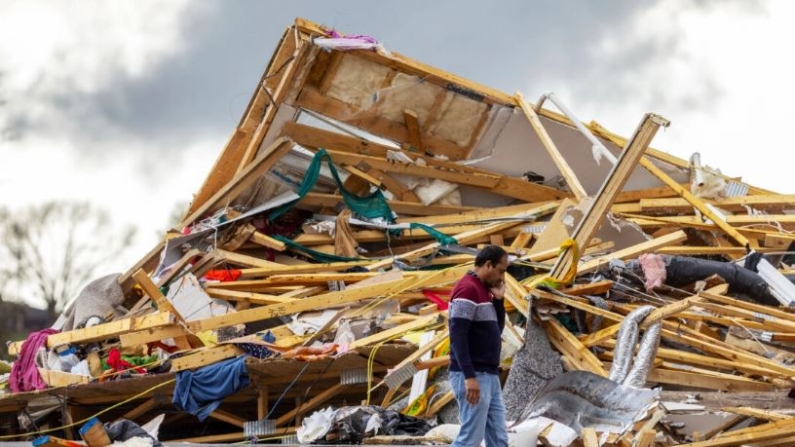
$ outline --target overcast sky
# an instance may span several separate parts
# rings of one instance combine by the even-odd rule
[[[200,185],[238,121],[282,33],[299,16],[350,33],[373,35],[389,49],[509,93],[519,90],[531,101],[552,90],[584,121],[595,120],[628,137],[645,112],[656,112],[671,120],[671,127],[656,137],[652,146],[684,158],[699,150],[703,163],[762,187],[785,193],[795,193],[788,154],[793,150],[789,133],[795,94],[795,69],[790,59],[795,38],[795,1],[709,1],[687,0],[647,1],[428,1],[160,1],[59,1],[5,0],[0,5],[0,158],[0,204],[14,208],[53,199],[87,199],[112,211],[117,225],[136,224],[142,229],[136,250],[111,270],[123,270],[152,247],[176,202],[188,202]]]

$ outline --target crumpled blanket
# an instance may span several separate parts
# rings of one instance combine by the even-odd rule
[[[237,392],[248,385],[250,381],[245,362],[246,356],[239,357],[208,366],[195,371],[182,371],[178,373],[172,401],[176,407],[197,416],[200,421],[205,420],[220,404],[222,399]]]

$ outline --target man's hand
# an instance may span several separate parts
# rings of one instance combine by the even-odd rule
[[[465,378],[466,399],[469,404],[474,406],[478,403],[479,399],[480,390],[479,383],[476,378]]]
[[[493,298],[496,299],[500,300],[504,299],[506,289],[505,282],[501,281],[498,285],[493,287],[489,289],[492,294]]]

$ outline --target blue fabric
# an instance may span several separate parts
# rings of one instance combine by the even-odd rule
[[[245,355],[208,366],[195,371],[182,371],[178,373],[172,401],[176,407],[195,415],[202,421],[208,417],[220,404],[222,399],[237,392],[248,385],[250,381],[245,362]]]
[[[465,377],[463,373],[451,371],[450,376],[451,386],[458,406],[461,429],[451,447],[477,447],[485,437],[485,447],[508,447],[507,429],[505,419],[505,412],[500,383],[498,375],[481,372],[475,373],[480,387],[479,402],[473,406],[466,401]]]

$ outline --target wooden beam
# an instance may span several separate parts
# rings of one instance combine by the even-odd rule
[[[190,369],[198,368],[216,363],[220,361],[235,357],[244,353],[243,350],[232,344],[223,344],[212,347],[199,349],[186,355],[172,360],[170,372],[177,372]]]
[[[378,63],[410,75],[414,75],[445,88],[456,88],[470,91],[475,95],[482,96],[484,101],[508,105],[512,105],[511,96],[500,91],[453,74],[402,55],[393,51],[387,52],[361,52],[362,57],[365,57]],[[300,18],[296,20],[296,27],[303,32],[313,35],[327,35],[322,27],[308,20]]]
[[[270,261],[256,257],[219,249],[215,249],[215,252],[225,261],[229,263],[246,267],[257,268],[284,268],[283,264]]]
[[[468,245],[474,240],[480,237],[490,235],[518,225],[517,221],[510,221],[505,223],[491,224],[480,229],[468,231],[454,236],[459,245]],[[387,260],[374,263],[368,266],[367,269],[373,271],[382,267],[384,262],[393,262],[394,260],[407,261],[411,261],[423,256],[430,254],[442,247],[439,242],[434,242],[423,247]],[[556,209],[557,203],[553,202],[548,203],[513,216],[518,219],[536,219],[553,211]]]
[[[240,129],[235,129],[210,170],[208,176],[203,182],[183,216],[183,220],[205,204],[215,193],[233,178],[241,161],[251,137],[253,133]]]
[[[318,295],[289,303],[269,305],[245,310],[231,314],[217,316],[189,322],[188,327],[193,333],[197,332],[272,318],[304,311],[323,309],[364,299],[377,297],[402,287],[410,286],[417,278],[409,278],[376,285],[359,289],[350,289]]]
[[[264,150],[250,163],[221,188],[216,191],[210,199],[200,206],[181,222],[180,228],[184,228],[203,216],[233,200],[250,187],[284,155],[292,148],[292,141],[287,138],[280,138]]]
[[[150,298],[155,302],[159,311],[171,313],[177,322],[184,324],[185,320],[173,305],[148,276],[146,272],[142,270],[138,270],[133,276],[136,281]],[[191,341],[189,341],[188,336],[182,335],[173,338],[177,347],[181,350],[191,349]],[[201,341],[198,341],[198,337],[194,337],[193,343],[198,347],[202,345]]]
[[[278,427],[284,426],[298,416],[310,411],[318,405],[332,398],[346,389],[351,385],[336,384],[318,394],[307,402],[303,403],[297,407],[278,418],[274,424]]]
[[[251,139],[248,144],[237,168],[237,175],[241,174],[255,158],[259,157],[258,152],[261,152],[261,147],[266,135],[270,129],[270,125],[287,94],[290,86],[293,82],[298,68],[305,65],[305,60],[310,52],[309,46],[302,42],[298,44],[293,53],[294,60],[287,69],[287,73],[281,77],[278,84],[269,95],[271,103],[265,110],[264,115],[254,131]],[[315,55],[319,50],[315,48],[312,51]]]
[[[167,312],[158,312],[158,313],[147,315],[140,317],[126,318],[105,323],[90,327],[49,335],[47,339],[47,346],[52,347],[69,344],[82,344],[114,338],[132,330],[163,326],[171,324],[175,321],[173,315]],[[24,341],[19,341],[9,344],[8,349],[10,355],[17,355]]]
[[[120,276],[118,280],[119,283],[125,296],[129,296],[135,284],[135,282],[132,276],[137,270],[142,269],[149,272],[153,271],[158,266],[160,258],[160,254],[165,246],[166,238],[162,238],[148,253]]]
[[[122,347],[134,347],[157,341],[161,341],[171,338],[183,337],[189,334],[181,324],[170,324],[170,325],[145,329],[138,331],[134,331],[123,333],[119,335],[120,341]]]
[[[546,330],[551,343],[562,353],[577,364],[583,366],[585,370],[604,377],[608,377],[608,373],[601,361],[584,345],[559,322],[555,319],[550,319],[540,323]]]
[[[373,345],[408,332],[414,330],[438,323],[442,320],[439,314],[434,314],[419,318],[413,321],[399,325],[384,331],[356,340],[348,345],[350,350]]]
[[[351,136],[290,122],[285,124],[282,129],[282,135],[289,137],[302,146],[316,149],[323,148],[346,153],[384,159],[390,151],[403,152],[415,161],[421,160],[427,167],[484,176],[498,176],[501,180],[494,186],[488,190],[504,196],[515,198],[529,202],[536,202],[546,200],[557,200],[569,196],[565,192],[549,187],[532,183],[520,178],[509,177],[498,173],[435,158],[416,153],[408,153],[399,149]],[[393,172],[388,169],[384,172]]]
[[[408,133],[408,141],[411,145],[413,147],[417,149],[424,154],[425,150],[422,140],[422,133],[421,131],[417,113],[407,108],[404,112],[404,119]]]
[[[734,431],[726,433],[714,439],[686,444],[680,444],[680,447],[726,447],[766,441],[772,440],[778,438],[790,437],[795,426],[795,418],[789,418],[784,420],[770,423],[755,427],[757,430],[748,433],[736,434]]]
[[[641,327],[644,328],[655,322],[659,321],[670,316],[675,315],[691,307],[700,301],[700,297],[696,295],[664,306],[655,310],[643,320]],[[613,337],[620,330],[621,322],[610,326],[588,335],[580,340],[584,346],[589,347],[599,344],[605,340]]]
[[[793,322],[795,322],[795,314],[790,313],[773,307],[744,301],[732,298],[707,290],[698,294],[709,301],[711,301],[727,305],[753,312]],[[761,318],[764,320],[768,320],[771,318]]]
[[[571,190],[575,196],[578,202],[587,197],[587,193],[566,160],[562,155],[544,127],[534,109],[528,105],[523,96],[520,92],[516,92],[514,96],[514,101],[518,104],[535,131],[541,142],[547,151]]]
[[[215,288],[211,285],[205,290],[210,297],[218,299],[223,299],[228,301],[243,302],[248,302],[252,304],[263,305],[267,305],[281,303],[289,303],[295,301],[296,298],[264,294],[252,292]]]
[[[687,327],[671,322],[663,321],[662,336],[674,341],[685,344],[705,352],[719,355],[729,360],[730,368],[741,370],[750,366],[760,367],[757,371],[764,371],[763,376],[777,375],[789,378],[795,378],[795,369],[757,355],[739,351],[735,348],[724,343],[706,336]],[[617,322],[623,321],[624,317],[616,313],[604,310],[577,300],[563,297],[536,289],[532,293],[542,298],[562,303]],[[664,349],[660,348],[657,355],[660,356]],[[616,308],[619,304],[611,304]]]
[[[389,203],[390,208],[397,213],[422,216],[438,214],[450,214],[476,210],[478,207],[462,206],[434,205],[427,206],[420,203],[391,200]],[[342,196],[331,194],[314,193],[310,192],[300,200],[299,205],[306,206],[323,206],[333,208],[343,201]]]
[[[274,250],[281,252],[285,251],[287,248],[285,243],[277,240],[260,232],[256,231],[251,234],[249,241],[265,247]]]
[[[725,407],[721,408],[721,411],[728,412],[735,414],[767,421],[779,421],[791,418],[793,416],[772,411],[747,406],[745,407]]]
[[[209,416],[214,419],[222,421],[240,428],[244,428],[245,426],[246,420],[238,416],[223,410],[216,409]]]
[[[608,255],[592,259],[581,264],[577,268],[578,274],[582,274],[592,272],[597,270],[611,261],[617,259],[628,259],[636,257],[643,253],[653,252],[663,247],[679,243],[687,239],[687,235],[683,231],[679,231],[657,238],[620,250],[614,252]]]
[[[377,179],[386,190],[390,192],[402,201],[416,203],[420,203],[421,201],[417,195],[411,190],[406,187],[403,183],[387,173],[377,169],[371,168],[367,168],[366,173]]]
[[[336,164],[354,166],[360,163],[364,163],[374,168],[393,173],[431,178],[436,178],[456,183],[490,189],[494,188],[500,181],[500,175],[492,175],[468,172],[465,168],[461,169],[460,165],[455,165],[459,170],[444,170],[429,166],[424,166],[417,164],[394,161],[383,158],[360,155],[326,149],[329,155]]]
[[[795,201],[795,195],[777,195],[754,195],[731,197],[716,200],[702,199],[703,203],[712,205],[731,212],[747,213],[747,207],[771,213],[780,213],[786,209],[790,209]],[[694,205],[683,198],[678,197],[674,198],[643,198],[638,201],[640,213],[660,213],[668,215],[686,213],[692,213]],[[682,190],[686,190],[684,185],[678,184]]]
[[[669,122],[658,115],[646,114],[636,130],[627,147],[622,153],[601,188],[595,200],[584,214],[572,236],[578,247],[585,247],[603,222],[617,195],[622,189],[659,128],[668,126]],[[550,272],[550,276],[559,280],[564,278],[575,262],[572,249],[568,247]]]
[[[156,397],[153,397],[148,399],[142,403],[131,410],[122,415],[120,419],[125,419],[134,420],[143,415],[155,409],[160,403]]]

